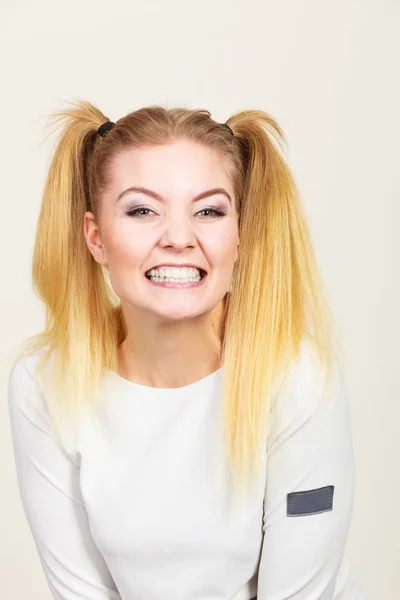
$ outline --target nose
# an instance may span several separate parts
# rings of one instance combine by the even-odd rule
[[[196,238],[194,230],[194,225],[190,218],[185,214],[176,214],[176,213],[168,219],[166,219],[161,241],[163,245],[173,246],[177,248],[184,248],[188,246],[192,246],[196,244]]]

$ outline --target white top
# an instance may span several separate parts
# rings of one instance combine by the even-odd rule
[[[47,405],[43,393],[34,399],[34,366],[39,357],[38,353],[20,358],[9,373],[8,404],[19,490],[22,503],[53,598],[60,600],[247,600],[257,595],[258,600],[364,600],[344,554],[353,506],[354,466],[349,401],[343,381],[335,380],[325,412],[319,402],[319,382],[311,353],[304,345],[301,357],[290,372],[288,393],[282,394],[273,412],[271,457],[262,482],[246,504],[234,509],[231,500],[221,494],[217,432],[220,407],[222,368],[193,384],[178,388],[161,389],[138,385],[108,370],[102,379],[97,421],[87,421],[82,426],[77,453],[72,454],[56,445],[49,431]],[[333,506],[328,504],[333,485]],[[289,497],[300,491],[311,493]]]

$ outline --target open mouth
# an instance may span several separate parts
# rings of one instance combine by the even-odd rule
[[[199,269],[200,275],[200,280],[202,280],[207,274],[207,272],[201,269]],[[146,272],[145,274],[146,278],[150,279],[149,272]]]

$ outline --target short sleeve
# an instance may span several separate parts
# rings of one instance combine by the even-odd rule
[[[258,600],[336,600],[335,587],[343,556],[352,514],[354,489],[354,466],[349,399],[337,361],[333,358],[333,378],[324,398],[322,399],[324,381],[315,352],[304,346],[301,354],[278,396],[271,422],[271,441],[266,480],[263,530],[264,536],[258,576]],[[340,595],[340,599],[355,600],[355,596]]]
[[[57,445],[51,434],[45,402],[33,403],[35,382],[33,368],[34,354],[17,359],[9,374],[7,395],[14,455],[19,491],[23,507],[50,590],[55,600],[122,600],[102,555],[92,539],[84,504],[80,493],[79,474],[79,460],[73,458]]]

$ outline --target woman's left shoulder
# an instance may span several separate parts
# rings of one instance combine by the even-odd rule
[[[326,366],[322,361],[317,349],[310,341],[305,340],[301,342],[300,353],[293,362],[285,381],[287,390],[290,394],[294,396],[299,407],[310,408],[317,405],[322,398],[333,400],[339,396],[344,384],[344,376],[342,366],[335,352],[331,350],[329,362]]]
[[[311,422],[322,425],[321,419],[328,414],[332,418],[334,410],[343,413],[347,413],[349,406],[348,398],[341,366],[333,351],[331,355],[331,369],[330,373],[326,371],[315,346],[305,340],[301,345],[300,352],[292,362],[284,378],[274,402],[271,418],[272,441],[289,434]]]

